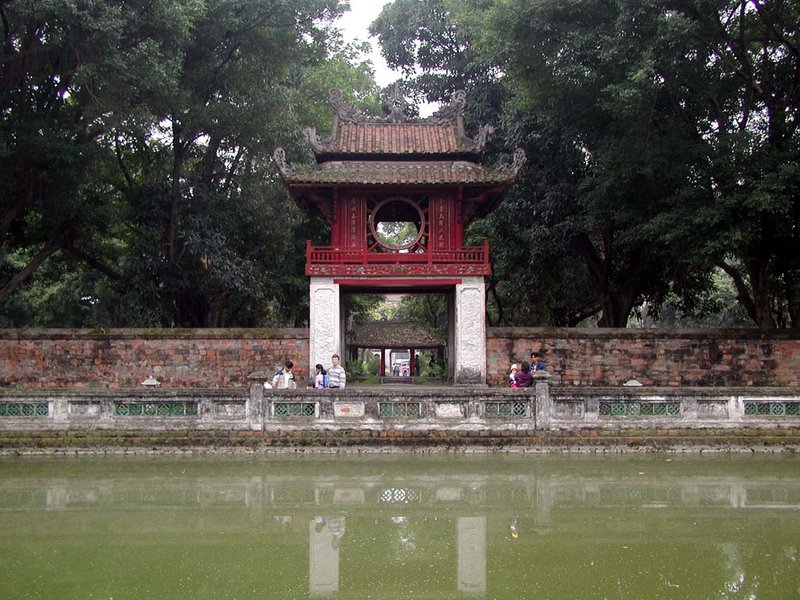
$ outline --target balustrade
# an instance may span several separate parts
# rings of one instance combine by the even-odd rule
[[[429,249],[424,252],[409,252],[369,251],[365,245],[359,248],[334,246],[313,246],[309,240],[306,247],[306,275],[330,274],[349,274],[354,267],[371,267],[378,270],[382,267],[392,266],[396,269],[407,269],[410,274],[426,271],[437,274],[449,273],[490,274],[488,241],[480,246],[456,247],[441,249]]]
[[[365,427],[385,430],[413,427],[456,431],[472,427],[539,429],[597,427],[625,428],[648,427],[779,427],[800,425],[800,394],[773,393],[769,390],[740,395],[724,390],[683,392],[673,389],[592,389],[550,385],[546,376],[537,378],[535,387],[523,389],[489,388],[409,388],[402,391],[373,388],[355,388],[344,390],[264,390],[262,380],[255,376],[249,393],[244,389],[212,392],[208,390],[148,390],[134,394],[129,390],[102,390],[95,392],[64,390],[46,392],[5,389],[0,397],[0,427],[7,429],[68,428],[72,429],[111,428],[213,428],[267,430],[284,428],[300,429],[318,424],[333,428]]]

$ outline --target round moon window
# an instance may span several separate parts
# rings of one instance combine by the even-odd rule
[[[384,200],[375,207],[370,217],[370,226],[372,235],[381,246],[391,250],[408,250],[418,243],[423,233],[424,217],[422,212],[417,205],[405,198],[397,197]]]

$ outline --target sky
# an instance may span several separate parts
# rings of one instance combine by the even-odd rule
[[[388,68],[379,51],[377,38],[371,38],[368,31],[370,23],[375,20],[384,6],[393,0],[349,0],[350,10],[339,19],[338,24],[342,29],[345,40],[350,41],[368,41],[372,46],[372,53],[369,55],[375,69],[375,77],[379,86],[384,87],[401,77],[399,73]],[[420,116],[427,117],[439,107],[434,104],[420,104]]]
[[[398,78],[399,74],[389,69],[379,52],[377,38],[370,38],[368,29],[371,22],[375,20],[380,13],[384,5],[388,4],[391,0],[349,0],[350,11],[342,16],[338,22],[347,41],[369,41],[372,46],[371,58],[375,69],[376,81],[380,86],[384,87]]]

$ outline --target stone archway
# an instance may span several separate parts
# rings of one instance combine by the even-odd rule
[[[446,295],[448,299],[448,328],[449,380],[456,383],[471,384],[484,384],[486,379],[485,283],[483,277],[460,278],[456,280],[431,278],[422,281],[414,280],[412,287],[403,287],[407,282],[367,279],[360,280],[312,277],[310,287],[310,306],[309,364],[330,365],[330,358],[334,353],[346,358],[345,329],[342,295],[355,290],[359,293],[381,293],[394,292],[417,293],[421,290],[432,290]]]

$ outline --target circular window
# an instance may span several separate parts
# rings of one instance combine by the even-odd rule
[[[372,235],[381,246],[393,250],[406,250],[415,246],[422,236],[424,228],[424,217],[422,212],[416,204],[405,198],[395,197],[381,201],[374,209],[370,217],[370,226]]]

